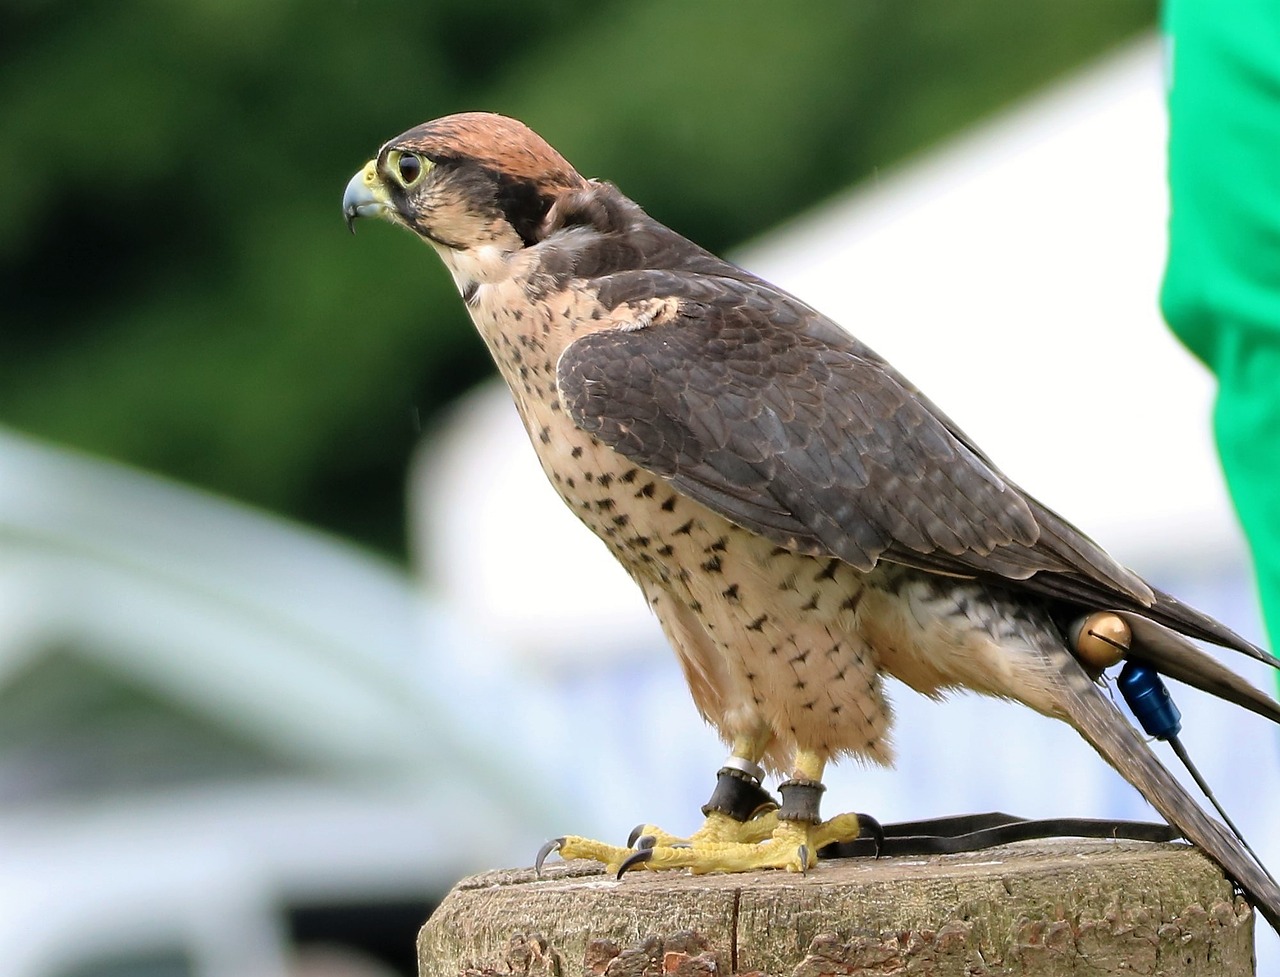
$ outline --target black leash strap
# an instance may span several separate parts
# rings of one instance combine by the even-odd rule
[[[1182,839],[1179,832],[1167,824],[1134,821],[1069,818],[1031,820],[997,812],[965,815],[882,825],[878,837],[874,827],[855,841],[830,845],[818,852],[820,858],[867,857],[945,854],[975,851],[1019,841],[1065,837],[1170,842]],[[864,825],[874,822],[866,818]]]

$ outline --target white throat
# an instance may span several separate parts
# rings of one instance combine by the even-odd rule
[[[464,297],[473,294],[480,285],[497,283],[509,278],[512,271],[509,260],[514,252],[494,244],[481,245],[463,250],[450,248],[432,243],[453,278],[459,291]]]

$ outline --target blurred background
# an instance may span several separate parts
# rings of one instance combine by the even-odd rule
[[[790,289],[855,330],[925,389],[1020,482],[1156,582],[1261,640],[1245,555],[1218,476],[1207,427],[1212,382],[1164,332],[1154,305],[1164,248],[1163,111],[1156,3],[1145,0],[998,0],[781,4],[557,0],[518,6],[488,2],[7,2],[0,6],[0,652],[0,970],[14,977],[263,977],[413,974],[415,929],[460,874],[529,861],[543,838],[568,831],[621,838],[640,819],[692,831],[724,750],[696,718],[673,660],[637,593],[550,494],[445,271],[425,248],[382,226],[347,235],[338,208],[345,180],[389,137],[437,115],[482,108],[524,118],[588,175],[609,178],[663,222]],[[933,705],[897,688],[899,771],[833,770],[828,803],[892,820],[998,808],[1025,815],[1154,816],[1070,731],[1010,706],[972,699]],[[1274,737],[1258,723],[1183,694],[1187,745],[1265,859],[1280,863],[1266,815],[1280,798]],[[1277,951],[1261,933],[1261,964]]]

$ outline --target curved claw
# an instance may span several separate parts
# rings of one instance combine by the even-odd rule
[[[648,826],[642,822],[634,827],[628,836],[627,845],[628,848],[634,848],[638,839],[644,835],[644,829]]]
[[[649,862],[653,858],[654,849],[651,847],[639,849],[627,857],[620,865],[617,872],[616,878],[620,880],[625,873],[636,866]]]
[[[877,859],[881,856],[885,846],[885,835],[883,827],[878,820],[869,815],[857,813],[860,836],[867,833],[873,838],[875,846],[875,855]]]
[[[809,849],[807,845],[802,844],[798,846],[797,854],[800,864],[800,874],[807,875],[809,864]]]
[[[558,837],[548,841],[541,846],[536,856],[534,867],[536,876],[540,877],[544,861],[550,854],[561,849],[565,841],[565,837]]]
[[[645,850],[654,848],[657,843],[657,839],[654,835],[642,834],[634,839],[631,846],[637,850]]]

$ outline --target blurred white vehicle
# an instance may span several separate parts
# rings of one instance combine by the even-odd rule
[[[408,974],[416,926],[459,875],[500,864],[527,863],[543,838],[568,821],[542,763],[512,734],[525,693],[500,674],[482,675],[467,663],[499,660],[425,598],[404,572],[338,540],[165,481],[0,431],[0,970],[8,977],[278,977],[294,972],[298,945],[333,943],[392,959]]]

